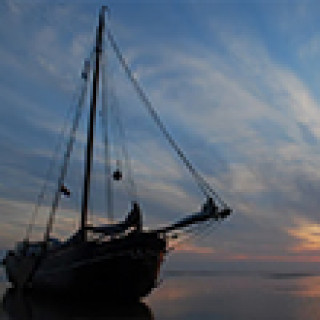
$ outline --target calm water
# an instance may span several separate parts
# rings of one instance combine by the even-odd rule
[[[0,291],[4,299],[0,309],[0,319],[18,320],[23,319],[82,319],[164,319],[188,320],[195,319],[217,319],[221,320],[228,319],[246,319],[270,319],[277,320],[302,319],[315,320],[320,318],[320,275],[296,273],[194,273],[172,272],[166,274],[162,285],[140,304],[132,306],[108,306],[104,303],[85,305],[75,305],[68,302],[58,303],[48,299],[35,299],[27,298],[6,292],[7,284],[2,280]]]

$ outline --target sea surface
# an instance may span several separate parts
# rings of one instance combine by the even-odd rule
[[[316,320],[320,319],[320,274],[311,273],[261,272],[222,272],[168,271],[164,274],[162,283],[152,294],[141,303],[136,305],[111,305],[105,302],[83,304],[66,301],[58,302],[51,299],[26,297],[7,290],[8,285],[1,269],[0,274],[0,291],[2,302],[0,306],[0,319],[14,320],[25,319],[46,319],[50,320],[57,319],[75,319],[79,320],[90,319],[151,319],[164,320],[168,319],[183,320],[199,319],[222,320],[278,319],[285,320],[301,319]]]

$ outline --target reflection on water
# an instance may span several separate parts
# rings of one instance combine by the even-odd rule
[[[279,285],[279,282],[277,285],[277,289],[280,291],[286,291],[291,294],[294,295],[306,298],[319,298],[319,303],[320,301],[320,276],[312,275],[308,275],[302,276],[298,276],[294,278],[286,278],[285,284]]]
[[[299,281],[299,287],[293,292],[296,294],[306,297],[320,298],[320,277],[318,276],[316,277],[308,277],[304,278]]]
[[[298,273],[284,273],[270,274],[258,273],[225,273],[200,276],[181,275],[166,279],[160,289],[154,292],[147,300],[153,311],[156,319],[161,319],[189,320],[194,319],[213,320],[217,319],[244,320],[257,319],[262,320],[266,319],[297,320],[303,319],[316,320],[320,319],[320,277],[312,274]]]
[[[249,320],[253,319],[266,320],[298,320],[302,319],[315,320],[320,319],[320,278],[319,274],[301,273],[254,273],[246,272],[240,273],[222,272],[220,273],[176,273],[167,275],[162,285],[141,303],[133,305],[109,306],[103,301],[88,302],[82,303],[78,301],[57,301],[43,297],[27,296],[22,296],[11,290],[6,293],[3,303],[3,311],[0,307],[0,319],[13,320],[50,319],[122,319],[191,320],[216,320],[224,319],[231,320]]]
[[[98,301],[86,301],[64,300],[51,297],[31,295],[32,294],[24,294],[16,290],[9,289],[6,293],[3,299],[3,309],[9,320],[50,320],[79,319],[83,320],[88,319],[111,319],[115,320],[120,319],[138,319],[153,320],[154,318],[150,308],[143,303],[128,304],[122,305],[109,304],[101,299]]]

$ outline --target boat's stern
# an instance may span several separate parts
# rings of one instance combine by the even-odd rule
[[[25,288],[31,278],[36,266],[37,262],[37,258],[34,256],[25,256],[19,255],[13,251],[9,251],[3,262],[4,264],[8,280],[12,283],[14,287]]]

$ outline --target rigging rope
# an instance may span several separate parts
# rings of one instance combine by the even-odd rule
[[[227,207],[226,203],[222,199],[204,178],[200,174],[194,167],[191,162],[186,156],[175,140],[173,138],[161,120],[147,96],[135,77],[128,64],[125,60],[112,34],[108,28],[107,33],[108,39],[120,63],[124,69],[128,77],[140,98],[141,99],[150,115],[158,126],[160,130],[167,140],[171,146],[175,151],[191,174],[198,185],[203,194],[207,197],[213,196],[223,207]]]
[[[46,231],[44,237],[44,239],[45,245],[49,239],[53,224],[56,210],[58,206],[60,198],[60,190],[62,185],[63,185],[67,170],[72,150],[75,142],[76,134],[79,124],[86,96],[87,96],[88,82],[88,77],[85,77],[81,93],[79,99],[75,116],[73,122],[72,127],[70,130],[69,139],[63,159],[63,163],[61,168],[56,190],[51,208],[51,210],[47,224]],[[90,67],[91,63],[87,67],[87,74],[89,74]]]
[[[187,241],[193,241],[197,239],[203,238],[213,230],[217,228],[222,222],[222,220],[209,220],[196,225],[191,227],[187,230],[181,232],[182,237],[173,240],[173,244],[169,246],[169,251],[172,251],[178,249],[181,244]]]
[[[108,102],[109,102],[108,95],[106,91],[108,90],[109,83],[108,79],[106,75],[107,71],[107,50],[102,50],[104,54],[102,58],[102,80],[101,78],[102,86],[102,116],[101,118],[103,131],[104,149],[105,154],[104,158],[105,162],[105,173],[106,205],[107,215],[111,222],[114,220],[114,213],[113,192],[112,186],[111,167],[111,161],[109,143],[109,124],[108,126],[109,121]],[[106,42],[104,41],[102,46],[106,46]]]
[[[115,122],[117,131],[122,154],[124,161],[125,174],[128,182],[127,188],[127,192],[132,201],[137,202],[138,198],[137,186],[136,185],[133,176],[133,170],[131,165],[131,161],[129,155],[125,128],[121,119],[123,118],[121,113],[121,109],[115,96],[114,101],[112,105],[110,105],[111,109]]]
[[[62,147],[63,142],[67,129],[69,121],[69,116],[71,112],[74,107],[73,102],[67,112],[66,118],[59,135],[58,141],[54,149],[47,171],[45,175],[45,181],[41,189],[39,194],[29,223],[26,231],[25,240],[28,241],[32,232],[34,224],[39,212],[39,209],[41,206],[47,191],[49,183],[49,180],[53,172],[54,168],[56,164],[57,158],[59,152]],[[76,94],[79,90],[78,85],[72,100],[77,99]],[[83,89],[83,84],[79,85],[81,92]],[[75,108],[78,108],[78,103],[76,103]]]
[[[132,201],[136,202],[138,197],[136,185],[134,181],[132,168],[127,145],[126,132],[123,124],[121,110],[115,91],[113,84],[113,79],[109,72],[108,76],[106,76],[108,69],[107,50],[103,50],[104,54],[102,58],[102,118],[103,136],[105,152],[105,157],[106,195],[106,206],[109,220],[113,221],[114,217],[113,181],[114,179],[111,168],[111,163],[114,155],[117,169],[122,175],[121,171],[124,170],[124,179],[122,180],[124,188],[130,199]],[[105,41],[104,44],[105,47],[109,42]],[[113,143],[113,150],[110,148]]]

